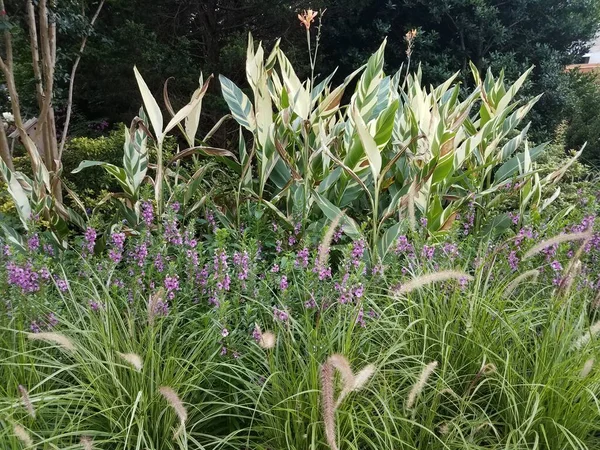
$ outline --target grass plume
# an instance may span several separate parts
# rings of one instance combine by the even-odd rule
[[[438,361],[433,361],[425,366],[419,378],[412,388],[407,398],[406,405],[406,409],[412,409],[415,403],[417,398],[424,388],[429,378],[434,372],[438,365]]]
[[[409,293],[424,286],[434,283],[454,279],[458,280],[465,279],[469,281],[473,280],[473,277],[467,273],[454,270],[445,270],[420,276],[408,282],[401,285],[396,291],[396,295],[400,295]]]
[[[353,388],[354,387],[355,379],[353,372],[347,359],[343,355],[337,354],[333,354],[328,358],[327,362],[340,373],[342,379],[343,387],[337,400],[335,406],[336,410],[338,408],[342,401]]]
[[[125,361],[139,372],[141,372],[142,368],[143,368],[143,364],[142,360],[140,356],[134,353],[123,353],[117,352],[118,356]]]
[[[327,361],[321,368],[322,401],[322,409],[326,439],[329,446],[332,450],[336,450],[338,449],[336,441],[335,420],[334,391],[334,367]]]
[[[579,349],[583,347],[588,344],[592,337],[600,333],[600,320],[591,325],[588,331],[581,335],[579,339],[573,344],[573,349]]]
[[[93,443],[92,439],[88,436],[82,436],[80,440],[80,443],[83,449],[84,450],[93,450]]]
[[[562,243],[589,239],[592,235],[592,229],[587,231],[577,233],[561,234],[554,237],[543,241],[539,243],[527,251],[523,257],[523,261],[536,255],[545,249],[552,246],[561,244]]]
[[[375,372],[376,368],[374,365],[371,364],[366,366],[360,371],[355,375],[353,391],[357,391],[363,388]]]
[[[524,272],[518,276],[506,286],[504,293],[509,296],[523,281],[531,278],[534,282],[540,274],[539,270],[535,269]]]
[[[159,391],[173,409],[180,420],[183,424],[188,419],[187,411],[181,400],[175,391],[171,387],[165,386],[159,387]]]
[[[23,385],[19,385],[18,388],[21,394],[21,398],[24,406],[28,412],[28,413],[31,417],[35,419],[36,415],[33,405],[31,401],[27,390]]]
[[[580,373],[580,378],[586,378],[591,372],[593,368],[594,363],[594,359],[592,358],[586,361]]]
[[[147,308],[147,317],[149,325],[153,325],[156,316],[157,308],[158,304],[164,299],[165,291],[162,286],[156,293],[150,295]]]
[[[259,343],[260,347],[266,350],[268,350],[274,348],[276,343],[276,338],[275,334],[269,331],[265,331],[264,333],[261,333]]]
[[[34,444],[32,438],[24,427],[20,425],[15,423],[13,426],[13,432],[16,437],[23,443],[24,447],[33,447]]]
[[[60,347],[68,351],[75,351],[75,346],[71,340],[62,334],[53,332],[41,332],[39,333],[27,333],[27,337],[31,340],[43,341],[58,345]]]
[[[322,240],[321,244],[319,248],[318,260],[321,267],[325,267],[327,264],[332,240],[338,226],[342,217],[343,213],[339,213],[334,219],[331,223],[329,228],[325,234]]]

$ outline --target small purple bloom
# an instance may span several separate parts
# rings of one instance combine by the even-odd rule
[[[141,207],[142,211],[141,213],[143,221],[147,227],[151,226],[154,220],[154,211],[152,203],[148,201],[146,201],[142,203]]]
[[[40,246],[40,241],[39,237],[37,233],[36,233],[29,237],[27,244],[29,251],[34,252],[38,250]]]
[[[285,291],[288,287],[288,281],[286,276],[284,275],[282,275],[279,286],[281,291]]]
[[[276,307],[274,307],[274,319],[277,321],[286,322],[290,319],[288,313],[283,310]]]

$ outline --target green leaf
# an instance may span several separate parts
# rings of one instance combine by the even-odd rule
[[[71,172],[73,173],[77,173],[86,168],[97,166],[104,168],[107,172],[115,178],[118,183],[122,186],[126,193],[132,196],[134,195],[134,188],[130,185],[126,171],[122,168],[105,162],[84,160],[80,163],[78,167]]]
[[[31,207],[28,196],[15,173],[12,172],[0,157],[0,170],[7,184],[7,189],[13,200],[17,209],[20,218],[25,228],[28,229],[27,224],[31,217]]]
[[[256,127],[256,122],[253,109],[253,106],[248,97],[230,80],[222,75],[219,76],[223,96],[235,120],[241,125],[253,133]]]
[[[228,157],[232,158],[237,161],[236,157],[233,153],[226,149],[207,146],[198,146],[186,149],[178,153],[169,161],[167,165],[170,165],[179,160],[193,155],[197,153],[207,156],[213,156]]]
[[[513,176],[514,174],[518,173],[520,168],[524,166],[525,155],[526,154],[522,153],[517,155],[510,159],[499,168],[496,173],[494,178],[496,183],[498,183],[506,180]],[[544,143],[529,150],[529,159],[534,162],[543,152],[547,144]]]
[[[384,259],[391,247],[397,239],[401,232],[406,231],[406,226],[403,222],[398,222],[386,230],[377,243],[378,247],[378,254],[381,259]]]
[[[143,101],[145,107],[156,135],[157,142],[161,142],[163,138],[163,117],[159,106],[140,73],[134,65],[134,72]]]
[[[343,227],[343,231],[350,237],[355,240],[360,239],[362,236],[355,221],[346,215],[343,211],[317,192],[313,190],[313,194],[317,204],[321,210],[329,220],[336,220],[337,217],[341,217],[340,223]]]
[[[370,134],[358,110],[354,108],[352,111],[353,118],[355,122],[357,132],[370,165],[374,180],[377,180],[381,171],[382,159],[379,149],[374,139]]]

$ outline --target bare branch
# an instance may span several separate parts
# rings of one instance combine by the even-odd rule
[[[28,0],[26,5],[27,9],[30,40],[30,44],[32,55],[32,64],[35,80],[36,88],[36,92],[39,108],[42,109],[43,105],[43,96],[44,98],[42,83],[42,78],[40,64],[37,30],[33,0]]]
[[[101,0],[95,13],[90,22],[90,28],[83,39],[77,56],[72,68],[70,79],[67,106],[66,116],[59,148],[58,158],[60,161],[64,149],[68,132],[72,110],[74,83],[76,72],[87,43],[88,38],[103,7],[106,0]]]
[[[5,163],[11,171],[14,171],[14,166],[6,134],[4,121],[0,120],[0,157]]]

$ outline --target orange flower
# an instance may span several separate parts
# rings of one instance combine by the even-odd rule
[[[405,40],[409,42],[413,41],[417,34],[417,30],[415,29],[411,29],[413,30],[408,31],[405,36]]]
[[[312,9],[307,9],[309,10],[305,10],[302,14],[298,14],[298,18],[302,24],[306,27],[307,31],[309,29],[311,24],[314,20],[318,13],[317,11],[313,11]]]

